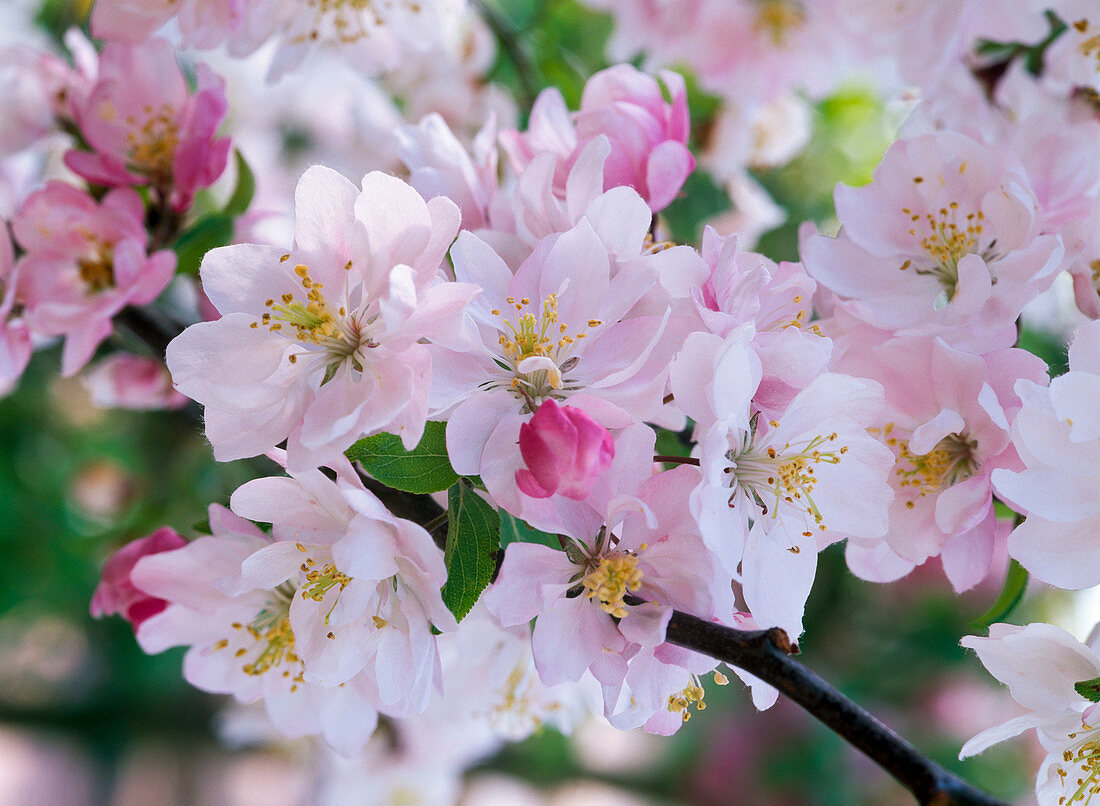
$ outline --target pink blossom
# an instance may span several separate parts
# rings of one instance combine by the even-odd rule
[[[65,183],[53,182],[25,199],[13,220],[14,237],[26,252],[17,262],[18,282],[15,299],[24,305],[26,322],[34,332],[66,337],[62,360],[62,375],[74,375],[89,359],[101,341],[113,332],[111,318],[126,306],[146,304],[156,298],[172,279],[176,258],[168,249],[146,254],[147,237],[144,225],[144,206],[136,192],[122,187],[111,191],[98,203],[86,193]]]
[[[1092,321],[1081,327],[1069,349],[1069,372],[1052,380],[1048,388],[1022,378],[1015,388],[1023,403],[1012,429],[1013,442],[1025,467],[1018,471],[1007,468],[996,470],[992,476],[993,487],[1001,498],[1028,517],[1009,537],[1009,554],[1037,577],[1060,588],[1081,589],[1100,583],[1100,501],[1095,492],[1100,482],[1100,338],[1100,322]]]
[[[0,395],[4,394],[16,384],[28,363],[33,350],[32,336],[23,316],[16,308],[16,290],[19,285],[13,246],[7,225],[0,221]]]
[[[360,437],[386,430],[399,434],[409,449],[419,441],[427,415],[427,395],[432,369],[430,355],[420,339],[431,338],[451,343],[462,334],[464,305],[478,292],[474,286],[440,281],[439,267],[459,225],[459,210],[442,196],[427,202],[401,180],[376,172],[365,176],[361,189],[335,172],[317,165],[302,176],[296,194],[295,246],[291,251],[245,243],[208,252],[200,269],[206,294],[222,314],[221,320],[193,325],[168,346],[167,361],[178,390],[206,406],[206,431],[219,461],[261,454],[287,438],[291,469],[314,467],[339,454]]]
[[[882,421],[870,430],[892,451],[896,461],[889,478],[895,495],[889,511],[890,525],[883,542],[850,540],[846,549],[850,567],[859,576],[878,581],[895,580],[932,556],[941,556],[946,574],[958,592],[979,583],[989,571],[998,534],[990,478],[997,468],[1017,469],[1020,463],[1010,441],[1009,425],[1022,404],[1011,388],[1020,377],[1045,384],[1045,363],[1028,352],[1012,348],[976,356],[953,349],[939,339],[896,339],[879,346],[855,343],[833,367],[838,370],[873,379],[884,386],[887,406]]]
[[[98,77],[84,101],[73,106],[76,122],[91,151],[68,151],[65,164],[90,182],[111,187],[149,184],[169,198],[177,212],[189,208],[194,192],[213,183],[224,171],[230,146],[228,138],[216,138],[216,131],[228,111],[223,82],[201,63],[196,68],[196,90],[191,93],[171,45],[163,39],[151,39],[136,45],[109,43],[100,56]]]
[[[660,411],[667,357],[676,343],[662,338],[669,320],[667,305],[658,313],[633,316],[630,309],[655,285],[655,268],[645,260],[627,261],[614,276],[608,248],[587,216],[569,230],[544,238],[514,274],[486,241],[463,231],[451,251],[457,280],[481,286],[482,294],[468,307],[479,341],[463,350],[431,345],[434,369],[431,408],[448,421],[448,453],[458,473],[481,476],[494,500],[519,516],[532,499],[520,502],[514,474],[523,466],[517,446],[521,424],[548,398],[582,409],[604,428],[613,429],[653,417]],[[638,235],[633,249],[640,250],[640,218],[649,218],[645,207],[630,189],[609,190],[601,218],[615,235]],[[617,211],[627,220],[613,218]]]
[[[1034,728],[1047,755],[1036,780],[1036,793],[1039,806],[1058,806],[1087,799],[1100,792],[1100,773],[1095,764],[1096,732],[1100,709],[1075,690],[1075,684],[1100,677],[1100,660],[1094,639],[1086,646],[1060,628],[1043,622],[1024,625],[992,624],[988,637],[966,636],[961,642],[963,646],[974,649],[990,673],[1008,686],[1011,697],[1027,711],[1002,724],[985,730],[969,740],[961,749],[960,759],[978,754],[995,744]]]
[[[519,439],[520,451],[526,466],[515,472],[516,483],[525,494],[537,498],[548,498],[556,492],[576,500],[583,500],[598,477],[609,467],[614,455],[614,443],[611,434],[582,410],[572,406],[560,406],[551,398],[543,402],[528,422],[521,424]]]
[[[698,471],[690,466],[652,475],[654,433],[646,425],[636,425],[624,430],[619,439],[613,463],[584,502],[569,502],[569,513],[561,519],[561,532],[570,539],[565,552],[529,542],[509,544],[497,582],[484,594],[487,607],[506,627],[526,623],[537,616],[532,640],[536,665],[543,682],[550,684],[579,679],[587,669],[605,686],[605,711],[609,714],[621,709],[619,692],[633,658],[642,650],[663,644],[665,629],[673,607],[706,618],[733,605],[729,589],[716,577],[714,565],[703,545],[688,505],[688,494],[697,481]],[[659,661],[648,679],[635,681],[633,688],[663,687]],[[663,696],[648,699],[654,710],[668,708],[670,690],[663,690]],[[645,603],[627,602],[633,595]]]
[[[94,404],[101,407],[113,407],[140,410],[173,409],[183,407],[188,399],[173,388],[171,378],[163,362],[154,358],[118,353],[99,362],[83,376],[85,387],[89,390]]]
[[[673,200],[696,163],[686,146],[689,130],[689,121],[684,81],[678,74],[666,71],[659,74],[673,101],[667,103],[657,81],[625,63],[598,72],[587,81],[579,111],[571,117],[559,90],[545,89],[536,100],[526,132],[506,131],[501,133],[501,141],[518,171],[522,171],[538,153],[548,152],[556,156],[555,190],[564,196],[567,173],[584,147],[595,137],[606,136],[611,144],[611,155],[604,167],[604,190],[619,186],[633,187],[646,201],[653,212],[661,210]]]
[[[96,588],[91,601],[90,610],[93,617],[118,614],[131,623],[136,631],[144,621],[164,610],[168,604],[166,600],[151,595],[136,587],[131,578],[131,572],[138,561],[143,557],[174,550],[187,545],[187,541],[170,527],[164,527],[147,536],[131,541],[119,549],[108,559],[103,568],[100,583]]]
[[[808,274],[841,299],[840,304],[855,316],[875,326],[902,335],[939,335],[953,345],[978,352],[1014,344],[1015,320],[1025,303],[1051,284],[1065,252],[1058,236],[1040,234],[1041,210],[1021,167],[1001,152],[991,150],[960,134],[944,132],[893,143],[876,170],[873,183],[860,188],[838,186],[835,195],[837,214],[844,227],[836,239],[813,235],[803,242],[802,252]]]

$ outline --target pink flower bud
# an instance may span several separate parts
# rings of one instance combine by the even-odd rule
[[[531,497],[547,498],[556,493],[575,500],[586,498],[595,482],[610,466],[614,453],[614,443],[609,432],[578,407],[558,406],[554,400],[549,399],[542,404],[529,421],[521,426],[519,440],[521,455],[527,467],[516,470],[515,479],[520,490]]]
[[[150,535],[129,542],[113,554],[104,565],[100,583],[94,592],[90,607],[91,616],[98,618],[107,615],[119,614],[132,624],[135,630],[147,619],[163,611],[167,605],[166,601],[149,595],[137,588],[131,580],[131,574],[138,561],[145,556],[174,550],[185,546],[188,542],[170,527],[163,527]]]

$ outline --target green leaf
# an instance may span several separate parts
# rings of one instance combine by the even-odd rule
[[[504,510],[499,510],[500,522],[500,544],[503,549],[512,543],[522,542],[543,544],[555,549],[560,549],[561,545],[557,536],[534,529],[525,522],[515,517]]]
[[[988,611],[970,623],[974,629],[987,629],[991,624],[1004,621],[1021,601],[1026,590],[1029,574],[1016,560],[1012,560],[1009,566],[1004,585],[1000,594]]]
[[[447,453],[445,435],[446,423],[429,421],[418,445],[411,451],[405,450],[399,437],[388,433],[379,434],[359,440],[345,452],[350,461],[359,461],[367,472],[377,480],[393,488],[407,492],[421,494],[437,492],[448,489],[458,481],[458,476],[450,465]]]
[[[201,218],[176,238],[172,246],[178,257],[177,272],[184,274],[193,274],[197,273],[202,260],[206,253],[215,248],[229,244],[233,236],[233,218],[223,213],[214,213]]]
[[[234,217],[244,214],[250,205],[255,192],[255,177],[250,167],[241,154],[239,150],[235,150],[235,156],[237,175],[237,183],[234,191],[223,211],[226,216]]]
[[[459,622],[469,612],[491,580],[496,566],[496,556],[499,550],[500,519],[495,509],[477,494],[466,481],[462,480],[450,488],[448,495],[449,500],[448,529],[445,556],[448,578],[441,592],[444,601]]]
[[[1100,702],[1100,677],[1075,683],[1074,688],[1076,692],[1091,702],[1095,703]]]

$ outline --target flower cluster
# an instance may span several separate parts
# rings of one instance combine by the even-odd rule
[[[808,117],[804,99],[832,91],[838,78],[886,60],[879,88],[915,83],[921,101],[864,186],[835,188],[836,232],[800,229],[800,261],[775,261],[750,249],[761,226],[705,226],[699,247],[675,241],[669,215],[696,166],[685,78],[618,64],[590,77],[573,112],[557,89],[542,91],[523,130],[490,118],[473,140],[435,114],[392,128],[404,178],[374,169],[357,182],[328,167],[312,166],[296,182],[293,235],[273,246],[254,236],[206,250],[199,269],[207,315],[172,340],[165,359],[176,391],[204,406],[205,433],[219,461],[269,456],[288,473],[249,481],[210,513],[209,532],[189,543],[165,529],[125,548],[109,562],[92,610],[126,616],[146,652],[188,645],[183,675],[199,688],[262,704],[286,736],[319,735],[340,754],[370,753],[378,719],[482,718],[496,737],[515,738],[596,706],[613,726],[670,734],[705,706],[704,675],[725,684],[718,662],[667,640],[675,610],[730,627],[779,627],[797,641],[823,549],[842,540],[849,570],[876,583],[897,580],[934,558],[960,593],[996,573],[998,545],[1045,582],[1073,589],[1097,584],[1100,328],[1085,324],[1069,351],[1069,373],[1050,382],[1046,362],[1017,346],[1021,312],[1069,273],[1085,315],[1100,316],[1100,131],[1096,103],[1096,28],[1083,4],[1064,3],[1065,22],[1037,76],[1009,57],[991,82],[980,43],[1014,42],[1016,58],[1048,36],[1046,4],[987,0],[868,9],[853,0],[813,3],[748,0],[595,0],[618,21],[611,47],[621,58],[645,50],[647,67],[683,64],[724,101],[699,161],[729,188],[746,188],[747,168],[786,162],[806,138],[749,135]],[[81,71],[53,62],[38,82],[56,126],[78,134],[63,161],[88,186],[51,182],[22,199],[0,246],[0,385],[18,378],[37,336],[64,336],[63,373],[76,373],[112,331],[112,316],[158,297],[175,272],[171,245],[199,192],[223,173],[230,143],[216,134],[228,108],[221,81],[200,64],[188,82],[167,42],[147,36],[172,17],[189,45],[244,54],[277,39],[274,74],[290,70],[321,42],[355,45],[360,66],[388,72],[407,50],[426,50],[454,3],[99,2],[92,31],[117,38]],[[966,754],[1034,726],[1052,755],[1039,780],[1043,802],[1086,802],[1100,787],[1090,705],[1073,686],[1100,675],[1096,654],[1049,625],[995,626],[989,637],[964,640],[1031,714],[974,739]],[[157,369],[118,362],[97,372],[106,397],[134,406],[174,404]],[[393,490],[419,497],[416,517],[396,506]],[[746,675],[762,708],[776,693]],[[998,519],[998,502],[1020,513],[1021,525]],[[447,491],[445,540],[439,502],[426,496]],[[450,687],[478,690],[460,704]]]

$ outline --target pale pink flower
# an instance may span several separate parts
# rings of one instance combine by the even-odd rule
[[[195,67],[197,88],[192,93],[171,45],[164,39],[151,39],[136,45],[117,43],[108,44],[100,55],[98,75],[86,98],[73,106],[74,119],[91,152],[75,150],[66,153],[66,165],[92,183],[108,186],[150,185],[169,198],[177,212],[189,208],[194,192],[213,183],[224,171],[230,146],[229,138],[216,138],[216,131],[228,111],[223,82],[201,63]]]
[[[688,495],[697,482],[698,471],[688,466],[652,475],[652,460],[655,435],[646,425],[635,425],[622,432],[611,467],[584,502],[573,502],[560,530],[567,542],[564,552],[537,543],[510,543],[497,582],[485,594],[486,605],[505,627],[524,624],[537,616],[533,636],[535,663],[545,684],[579,679],[587,669],[605,685],[605,708],[610,713],[617,708],[618,694],[632,657],[641,649],[663,644],[666,625],[674,608],[708,618],[733,602],[729,588],[716,579],[714,565],[700,538],[688,505]],[[658,706],[668,707],[668,690]],[[634,595],[644,603],[627,602]]]
[[[1036,729],[1038,739],[1048,754],[1037,776],[1036,791],[1039,806],[1062,806],[1069,803],[1082,803],[1100,792],[1100,767],[1095,759],[1099,741],[1095,728],[1100,725],[1100,708],[1075,691],[1075,684],[1100,677],[1100,661],[1094,639],[1086,646],[1058,627],[1043,622],[1025,625],[993,624],[988,637],[966,636],[961,642],[963,646],[974,649],[990,673],[1008,686],[1011,697],[1027,711],[1002,724],[988,729],[971,738],[962,748],[959,758],[965,758],[982,752],[989,747],[1031,729]]]
[[[1012,348],[976,356],[955,350],[939,339],[896,339],[879,346],[854,344],[833,367],[837,370],[872,379],[884,385],[887,405],[883,420],[871,430],[891,451],[896,459],[889,479],[895,495],[889,511],[890,527],[882,541],[850,540],[847,547],[848,564],[858,576],[878,581],[895,580],[932,556],[940,555],[947,576],[957,591],[967,590],[987,576],[999,531],[992,499],[991,475],[998,468],[1018,469],[1020,463],[1010,440],[1009,426],[1021,404],[1012,387],[1019,377],[1045,384],[1045,362],[1027,352]]]
[[[1026,469],[1017,473],[1005,468],[993,472],[992,481],[998,495],[1028,518],[1009,536],[1009,553],[1039,579],[1063,588],[1080,589],[1100,583],[1100,501],[1095,492],[1100,482],[1100,337],[1100,322],[1094,321],[1082,326],[1069,349],[1069,372],[1052,380],[1048,388],[1022,378],[1015,388],[1024,404],[1013,424],[1013,442]]]
[[[421,338],[454,339],[461,330],[464,305],[478,292],[474,286],[441,281],[439,267],[459,225],[459,212],[452,202],[439,196],[427,202],[401,180],[376,172],[365,176],[361,189],[335,172],[318,166],[304,173],[296,193],[295,245],[291,251],[246,243],[214,250],[206,255],[201,271],[205,293],[222,314],[221,320],[192,325],[168,347],[167,362],[179,391],[206,406],[206,431],[220,461],[261,454],[287,438],[291,469],[315,466],[340,453],[360,437],[383,431],[398,432],[409,449],[419,441],[426,419],[431,360]]]
[[[696,163],[686,145],[690,126],[683,78],[675,73],[664,71],[659,75],[673,100],[666,102],[660,85],[651,77],[626,64],[619,64],[595,74],[586,84],[579,112],[570,114],[559,91],[553,88],[543,91],[534,105],[526,132],[506,131],[501,133],[501,141],[517,171],[522,171],[539,153],[551,153],[556,159],[554,187],[558,194],[564,196],[568,172],[586,145],[598,136],[606,136],[611,144],[611,153],[604,167],[604,189],[620,186],[631,186],[645,199],[653,212],[659,211],[672,202]]]
[[[144,224],[144,205],[136,192],[121,187],[110,192],[99,202],[75,187],[59,182],[53,182],[25,199],[12,222],[16,240],[26,253],[17,262],[18,281],[15,300],[24,306],[27,325],[36,333],[66,337],[62,360],[62,375],[74,375],[89,359],[101,341],[113,332],[111,318],[126,306],[147,304],[157,297],[173,277],[176,257],[169,249],[146,254],[147,236]]]
[[[597,479],[609,467],[614,455],[614,442],[609,432],[582,410],[572,406],[560,406],[551,398],[547,398],[532,417],[520,426],[519,445],[525,466],[515,473],[516,484],[527,495],[537,498],[547,498],[556,493],[577,500],[583,500]]]
[[[163,611],[168,603],[163,599],[152,596],[136,587],[130,577],[136,563],[143,557],[177,549],[186,545],[187,541],[170,527],[162,527],[148,536],[131,541],[116,551],[105,563],[101,573],[101,580],[94,591],[90,606],[91,615],[96,618],[108,615],[120,615],[132,624],[136,631],[146,619]]]
[[[778,264],[758,253],[740,251],[738,235],[723,237],[708,225],[703,232],[702,255],[711,273],[703,284],[692,287],[692,298],[705,329],[724,338],[736,329],[750,325],[754,330],[750,344],[760,360],[762,375],[760,385],[754,394],[754,403],[760,410],[771,413],[781,413],[797,392],[826,370],[832,350],[832,341],[823,336],[813,317],[812,301],[818,285],[805,272],[801,264],[784,262]]]
[[[893,494],[886,479],[893,455],[867,433],[866,428],[880,421],[884,391],[876,382],[830,373],[820,375],[793,397],[784,411],[773,417],[753,413],[753,399],[761,379],[760,360],[750,346],[751,328],[734,331],[724,339],[709,333],[692,333],[670,367],[670,383],[678,406],[698,424],[696,450],[704,476],[691,495],[692,507],[707,547],[728,576],[741,582],[748,609],[759,624],[781,627],[794,637],[801,633],[803,609],[816,573],[817,550],[846,536],[878,539],[888,530],[887,510]]]
[[[876,170],[873,183],[860,188],[838,186],[835,195],[837,214],[843,226],[839,237],[809,236],[801,247],[807,273],[842,300],[841,305],[869,324],[904,335],[940,335],[951,344],[978,352],[1014,344],[1015,320],[1024,305],[1052,282],[1064,252],[1059,236],[1040,234],[1041,210],[1021,167],[1002,154],[959,134],[945,132],[894,142]]]
[[[452,465],[461,474],[480,475],[496,502],[518,515],[523,513],[514,474],[523,466],[517,446],[521,424],[548,398],[583,409],[603,428],[613,429],[654,417],[660,410],[667,356],[674,345],[662,339],[669,315],[628,316],[632,307],[655,284],[655,271],[643,261],[632,261],[613,276],[607,247],[586,216],[569,231],[544,238],[513,275],[503,259],[478,237],[463,231],[451,251],[457,280],[481,286],[482,294],[468,307],[481,343],[460,352],[432,344],[433,366],[432,409],[448,420],[447,441]],[[633,230],[633,220],[619,223],[620,230]],[[619,204],[618,209],[633,216],[637,209]],[[619,201],[609,199],[608,214]],[[624,188],[642,208],[636,194]]]
[[[153,655],[173,646],[189,646],[182,665],[185,680],[204,691],[233,695],[241,704],[262,700],[268,715],[281,732],[291,737],[321,734],[332,747],[348,755],[358,751],[372,734],[377,721],[376,696],[371,681],[362,676],[339,687],[305,682],[305,670],[288,614],[293,601],[309,604],[289,582],[265,588],[241,580],[244,561],[274,541],[251,523],[214,504],[208,512],[212,536],[198,538],[182,548],[142,558],[130,576],[137,589],[168,602],[167,609],[145,620],[135,633],[142,650]]]
[[[358,675],[367,677],[360,686],[376,691],[377,708],[395,717],[423,711],[439,678],[439,658],[431,626],[443,631],[455,628],[455,620],[442,601],[440,589],[448,578],[442,554],[422,526],[393,516],[350,472],[344,473],[334,483],[316,469],[295,476],[258,479],[245,484],[234,493],[230,504],[234,512],[252,520],[270,522],[275,542],[253,553],[241,565],[241,588],[297,590],[287,610],[288,626],[295,636],[294,652],[302,658],[305,682],[337,687]]]
[[[149,357],[118,353],[99,362],[86,373],[82,379],[91,396],[93,404],[102,407],[142,410],[173,409],[183,407],[188,399],[173,388],[171,377],[162,361]]]
[[[497,187],[496,118],[491,118],[473,141],[471,154],[466,150],[441,117],[433,113],[423,118],[416,126],[406,125],[398,129],[399,155],[410,171],[409,183],[425,197],[443,195],[455,202],[462,212],[462,229],[476,230],[489,226],[489,212]]]

